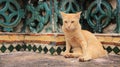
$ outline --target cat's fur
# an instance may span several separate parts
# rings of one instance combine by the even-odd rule
[[[61,15],[63,19],[63,24],[62,29],[64,33],[66,42],[66,51],[62,53],[63,56],[67,58],[74,58],[74,57],[78,58],[78,56],[80,61],[85,61],[101,57],[106,56],[107,56],[107,52],[104,50],[102,45],[93,34],[86,30],[82,30],[81,27],[80,23],[79,25],[79,20],[81,12],[74,14],[67,14],[63,12],[61,12]],[[72,49],[72,52],[70,52],[70,49]]]

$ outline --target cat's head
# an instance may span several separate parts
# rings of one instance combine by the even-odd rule
[[[77,26],[80,26],[79,23],[80,16],[81,12],[68,14],[63,12],[60,12],[63,20],[63,25],[66,30],[72,31],[80,27]]]

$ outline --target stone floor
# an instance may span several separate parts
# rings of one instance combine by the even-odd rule
[[[78,62],[78,59],[76,58],[65,58],[62,56],[54,56],[46,54],[43,54],[31,52],[13,52],[15,53],[10,53],[0,54],[0,67],[120,67],[120,55],[109,55],[109,57],[107,58],[101,58],[85,62]]]

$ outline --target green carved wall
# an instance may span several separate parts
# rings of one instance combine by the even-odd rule
[[[88,0],[90,1],[84,0],[0,0],[0,32],[9,32],[26,33],[43,33],[41,32],[48,33],[58,33],[62,32],[61,29],[62,21],[61,17],[60,12],[61,11],[68,13],[73,13],[77,12],[82,11],[81,17],[80,20],[80,24],[81,24],[83,29],[86,29],[92,32],[97,33],[106,33],[106,29],[107,30],[111,30],[112,33],[119,33],[120,31],[120,0]],[[114,2],[116,5],[115,4],[114,8],[111,2]],[[115,27],[111,29],[112,26],[114,26]],[[111,31],[107,31],[109,32]]]

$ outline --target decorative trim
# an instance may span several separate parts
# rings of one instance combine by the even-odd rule
[[[65,50],[65,45],[56,45],[58,46],[51,44],[44,44],[32,43],[28,43],[26,44],[1,44],[0,47],[0,53],[6,53],[18,51],[29,51],[42,53],[47,54],[56,55],[60,55],[62,51],[63,53]],[[103,46],[105,48],[109,54],[115,54],[120,55],[120,46],[111,45],[107,45],[107,44]]]
[[[65,44],[65,41],[64,34],[60,33],[42,33],[40,34],[36,33],[38,34],[30,33],[4,33],[0,32],[0,43],[12,43],[16,42],[20,43],[18,42],[31,43],[38,43],[49,44],[54,43],[56,45],[61,45]],[[102,44],[108,44],[113,45],[120,46],[120,34],[96,34],[94,35],[98,38],[99,42],[100,40]]]

